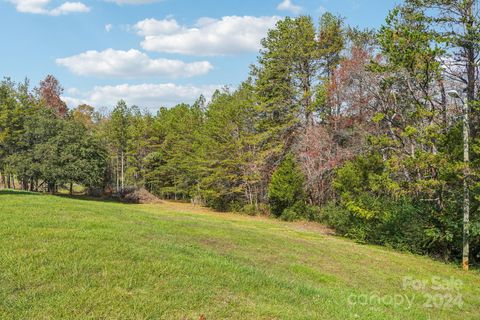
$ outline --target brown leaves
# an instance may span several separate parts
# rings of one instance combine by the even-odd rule
[[[63,92],[63,88],[60,84],[58,80],[52,75],[48,75],[45,79],[40,82],[40,87],[35,89],[40,98],[47,107],[53,109],[57,115],[62,117],[66,115],[67,109],[67,105],[61,99],[61,95]]]

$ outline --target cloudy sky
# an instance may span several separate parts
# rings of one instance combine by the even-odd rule
[[[161,106],[171,106],[180,102],[191,102],[202,93],[208,97],[215,89],[226,85],[235,86],[248,76],[249,65],[255,62],[261,38],[265,36],[267,30],[283,17],[309,14],[316,20],[325,11],[336,13],[346,18],[349,24],[364,27],[377,27],[382,24],[387,13],[399,0],[244,0],[238,1],[216,0],[0,0],[0,36],[2,40],[2,50],[0,62],[1,75],[20,81],[27,76],[34,85],[49,73],[55,75],[65,88],[64,98],[71,106],[85,102],[98,107],[110,107],[123,98],[130,104],[134,104],[154,110]]]

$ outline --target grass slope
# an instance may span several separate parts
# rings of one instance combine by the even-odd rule
[[[347,240],[303,229],[294,224],[228,214],[218,214],[184,205],[130,205],[3,191],[0,195],[0,319],[69,319],[73,318],[134,319],[198,319],[203,314],[208,319],[480,319],[480,274],[476,271],[466,274],[453,266],[439,263],[423,257],[400,253],[377,247],[359,245]],[[463,307],[425,308],[425,294],[438,293],[429,286],[419,291],[401,287],[405,276],[428,281],[435,275],[444,279],[452,277],[465,283],[460,292],[464,302]],[[362,305],[348,303],[363,295],[393,297],[405,294],[415,300],[410,309],[406,303],[393,307],[387,299]]]

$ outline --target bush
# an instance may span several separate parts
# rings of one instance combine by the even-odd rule
[[[281,216],[279,217],[284,221],[286,221],[291,222],[299,220],[299,214],[292,208],[288,208],[283,211]]]
[[[203,190],[199,195],[203,200],[206,206],[220,212],[241,212],[243,208],[243,204],[235,195],[229,194],[224,194],[211,190]]]
[[[246,214],[250,216],[269,216],[270,212],[268,206],[264,204],[260,204],[256,205],[252,204],[248,204],[244,206],[240,212]]]
[[[305,205],[304,210],[304,215],[306,219],[306,220],[311,221],[317,222],[321,222],[321,209],[318,207],[317,206]]]
[[[366,218],[351,210],[347,206],[337,205],[332,203],[323,208],[320,215],[320,220],[336,230],[338,234],[351,238],[358,242],[378,244],[402,250],[423,254],[428,252],[427,245],[431,237],[425,228],[426,224],[424,214],[427,208],[414,204],[411,199],[405,198],[396,200],[387,198],[375,199],[376,203],[375,208],[369,207],[364,210],[379,212],[377,216],[373,218]]]
[[[320,221],[320,210],[318,207],[307,205],[302,201],[298,201],[291,207],[284,210],[280,218],[285,221],[297,221],[301,220],[312,221]]]
[[[241,211],[243,213],[251,216],[255,216],[257,215],[259,211],[257,206],[253,204],[248,204],[244,206]]]
[[[337,172],[337,176],[334,182],[334,186],[339,198],[337,204],[328,206],[322,211],[322,218],[340,234],[353,238],[357,241],[378,244],[422,254],[428,254],[444,259],[462,256],[460,251],[462,236],[459,200],[461,196],[461,188],[448,190],[440,188],[443,184],[456,179],[451,168],[438,167],[438,174],[444,181],[421,180],[410,191],[396,179],[397,167],[392,167],[392,163],[384,162],[379,154],[368,154],[357,158],[344,164]],[[436,197],[440,201],[424,201]]]
[[[326,206],[322,207],[320,214],[320,222],[328,225],[335,228],[339,234],[345,234],[349,228],[350,222],[349,212],[340,206],[338,206],[333,202],[329,202]]]
[[[251,216],[255,216],[257,213],[257,209],[255,205],[248,204],[243,207],[241,212],[243,213]]]

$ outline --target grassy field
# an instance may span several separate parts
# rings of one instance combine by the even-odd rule
[[[480,319],[480,273],[476,271],[466,274],[454,266],[442,264],[423,257],[400,253],[379,247],[360,245],[344,239],[325,234],[324,229],[315,225],[296,223],[290,224],[272,220],[229,214],[220,214],[187,205],[168,203],[153,205],[130,205],[15,192],[0,192],[0,319],[199,319],[202,315],[211,319]]]

